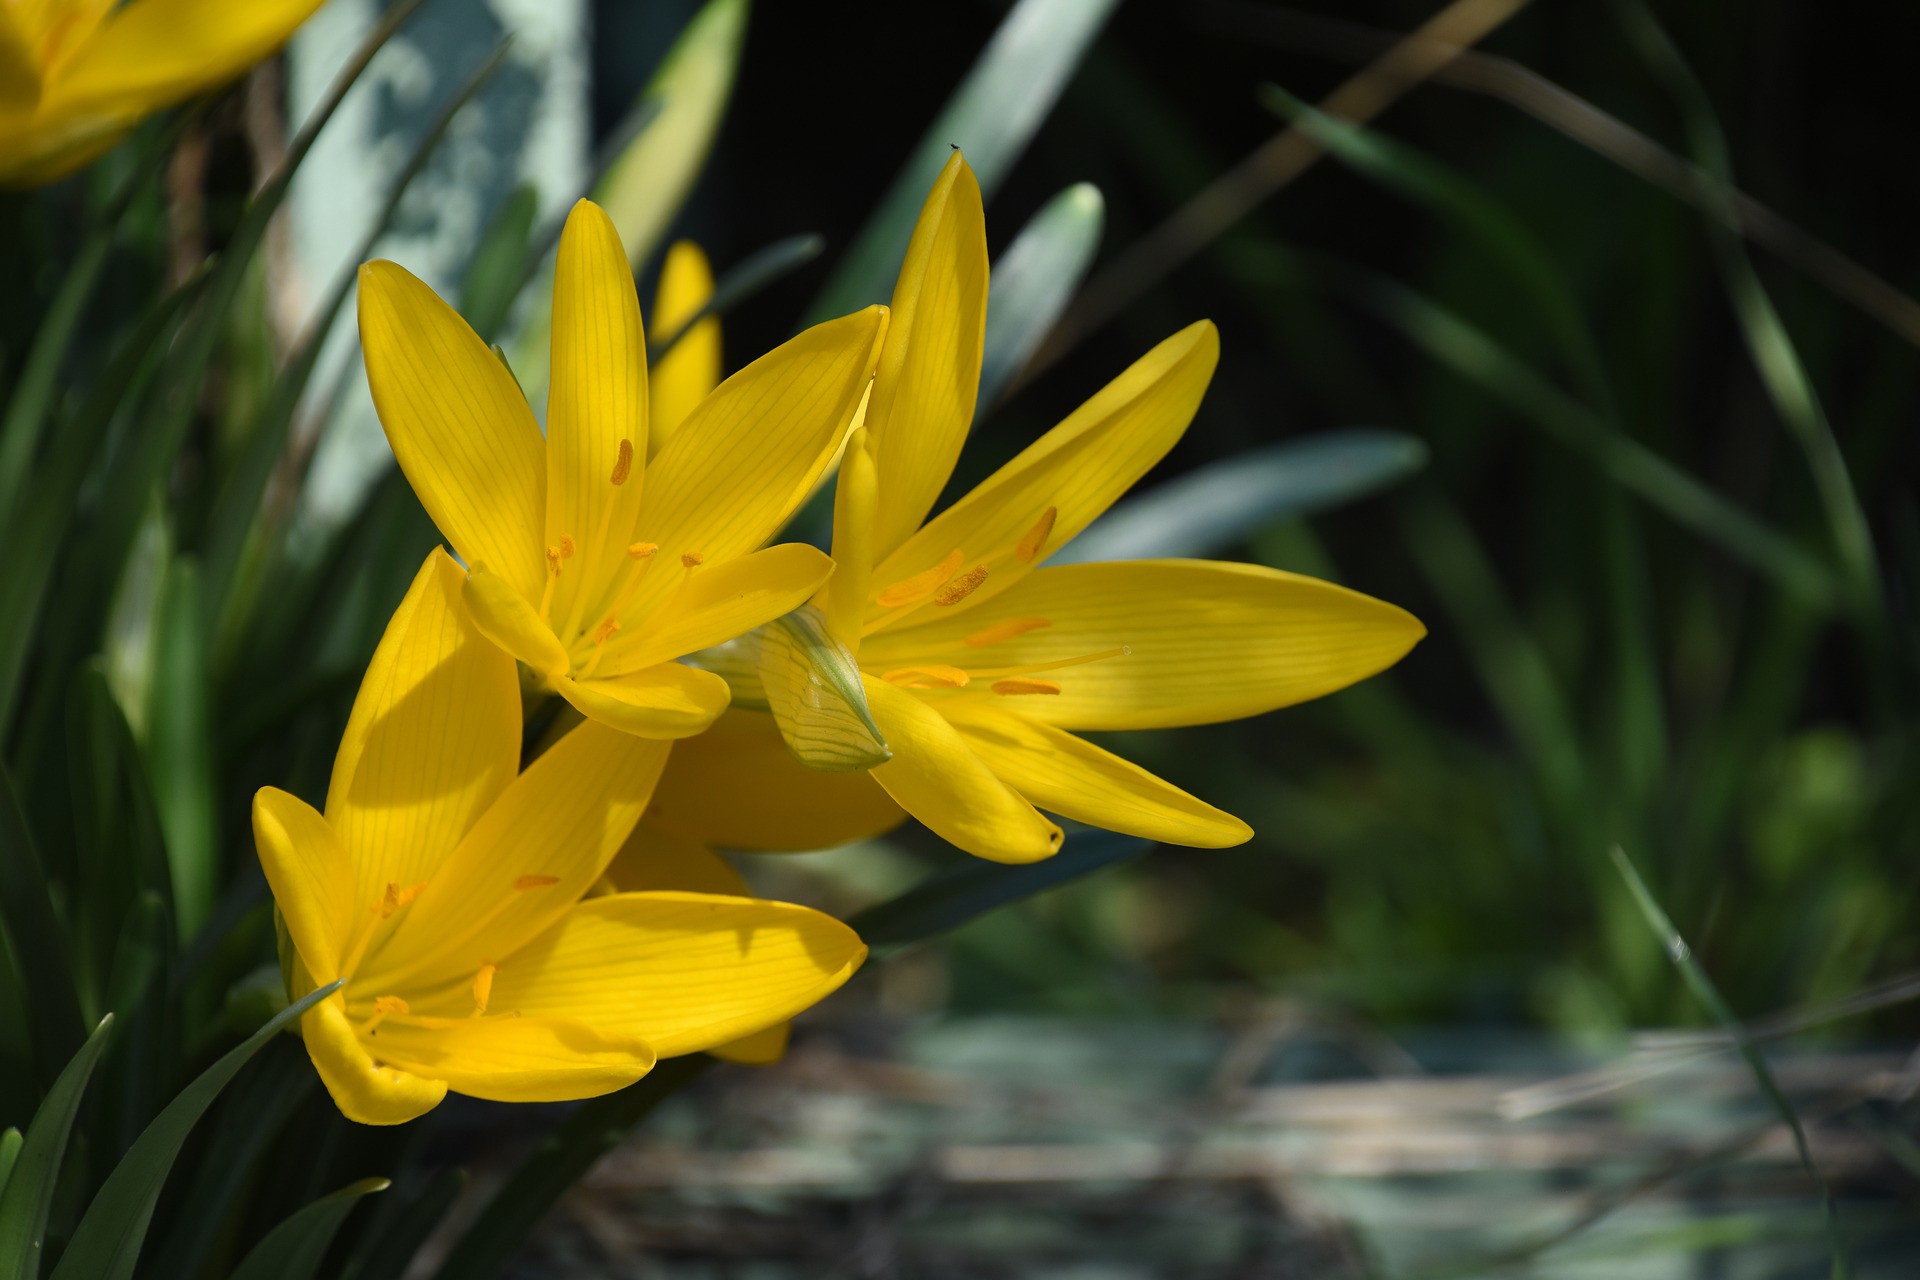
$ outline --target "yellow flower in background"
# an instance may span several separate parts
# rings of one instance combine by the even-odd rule
[[[1044,436],[930,522],[922,523],[953,469],[973,416],[983,347],[988,268],[980,190],[956,153],[928,195],[893,294],[889,328],[862,429],[854,431],[841,465],[832,539],[837,571],[817,600],[832,635],[857,656],[872,715],[893,754],[870,775],[895,803],[954,845],[985,858],[1015,862],[1046,858],[1059,848],[1062,831],[1040,811],[1173,844],[1221,848],[1250,838],[1247,825],[1081,737],[1074,732],[1175,727],[1238,719],[1324,695],[1391,666],[1425,633],[1405,611],[1333,584],[1254,565],[1176,559],[1044,567],[1044,561],[1124,494],[1177,443],[1201,402],[1219,355],[1216,329],[1203,320],[1163,341]],[[724,775],[730,763],[716,753],[676,763]],[[839,817],[852,830],[871,815],[848,802]],[[803,839],[774,844],[760,831],[759,848],[807,848]],[[762,791],[758,776],[734,780],[747,797]],[[682,777],[668,794],[691,789]]]
[[[671,340],[673,344],[651,372],[650,387],[649,457],[655,455],[700,402],[719,385],[722,360],[720,324],[716,317],[703,317],[683,334],[679,332],[712,300],[714,281],[706,256],[692,241],[679,241],[669,248],[662,266],[649,328],[650,340],[657,345]]]
[[[426,510],[470,570],[463,595],[478,627],[588,718],[645,737],[680,738],[702,731],[728,704],[727,682],[674,660],[744,633],[803,604],[833,571],[827,556],[801,543],[764,547],[830,467],[872,377],[888,315],[881,306],[817,325],[736,373],[692,406],[658,450],[649,448],[650,397],[641,319],[628,262],[612,224],[597,206],[582,200],[569,218],[559,248],[553,303],[552,376],[545,440],[509,369],[428,286],[391,262],[372,262],[361,270],[360,327],[373,399],[396,458]],[[675,396],[698,368],[685,376],[673,369]]]
[[[0,0],[0,183],[28,186],[60,178],[103,154],[141,118],[232,79],[273,52],[320,6],[320,0],[29,0]]]
[[[334,765],[323,814],[282,790],[262,789],[253,806],[257,847],[287,933],[290,996],[345,978],[345,987],[304,1016],[301,1029],[314,1064],[343,1114],[365,1124],[401,1123],[432,1109],[448,1091],[501,1101],[553,1101],[596,1096],[638,1080],[660,1058],[713,1048],[771,1029],[837,988],[859,966],[866,949],[845,925],[806,908],[745,898],[676,891],[618,893],[588,898],[648,802],[670,746],[584,722],[520,773],[521,703],[513,660],[479,634],[461,603],[464,573],[443,550],[430,555],[391,621],[365,677]]]

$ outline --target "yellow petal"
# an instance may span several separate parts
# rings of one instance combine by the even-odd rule
[[[355,909],[371,909],[391,882],[404,888],[429,879],[518,772],[521,743],[520,693],[513,661],[475,628],[460,597],[465,574],[443,550],[429,555],[387,627],[361,685],[335,761],[326,802],[327,818],[352,862]]]
[[[0,110],[12,112],[30,112],[39,99],[42,87],[41,68],[33,32],[24,25],[24,15],[11,6],[0,4]]]
[[[492,1008],[576,1019],[600,1029],[645,1040],[664,1058],[711,1048],[785,1021],[833,992],[859,967],[867,949],[845,924],[805,907],[744,898],[664,891],[603,896],[580,904],[564,920],[500,966],[494,980]]]
[[[826,848],[874,836],[896,827],[906,816],[867,772],[821,772],[802,765],[788,750],[770,714],[731,708],[704,734],[676,743],[643,827],[663,827],[708,844],[748,850],[791,851]]]
[[[540,675],[560,675],[569,671],[570,659],[549,624],[540,617],[535,607],[503,579],[484,567],[477,567],[467,574],[461,590],[464,604],[476,628],[493,643]]]
[[[1089,825],[1171,844],[1208,848],[1232,847],[1250,839],[1253,831],[1241,820],[1201,801],[1137,766],[1069,733],[1010,712],[981,708],[977,713],[952,720],[969,745],[992,770],[1040,808]]]
[[[443,981],[467,983],[483,963],[503,963],[514,950],[558,920],[598,880],[644,810],[665,761],[667,745],[587,722],[575,728],[535,761],[506,789],[398,919],[401,923],[368,958],[355,978],[356,990],[409,992]]]
[[[867,422],[872,435],[879,480],[879,502],[874,535],[877,554],[885,556],[919,527],[951,473],[973,418],[981,368],[989,273],[981,195],[974,174],[957,151],[950,158],[924,202],[892,296],[889,329],[875,381]]]
[[[667,565],[689,553],[712,565],[757,549],[780,528],[814,488],[840,448],[871,377],[885,327],[886,309],[876,307],[812,327],[728,379],[696,408],[650,466],[635,538],[658,544]],[[654,572],[646,578],[630,612],[641,616],[678,585],[673,574]]]
[[[400,466],[429,515],[468,566],[483,564],[525,596],[536,599],[544,584],[545,445],[537,425],[510,372],[464,321],[423,283],[392,262],[376,261],[361,267],[358,315],[369,382],[378,414]]]
[[[603,668],[615,672],[647,667],[736,638],[803,605],[834,571],[834,563],[818,549],[803,543],[782,544],[716,564],[703,565],[687,575],[683,586],[629,635],[624,633],[610,643]]]
[[[621,892],[667,890],[746,897],[749,889],[740,874],[714,848],[643,818],[607,870],[606,877]]]
[[[554,680],[555,690],[586,717],[616,730],[648,739],[676,740],[702,732],[725,710],[731,693],[724,678],[671,661],[613,677],[577,680],[562,676]]]
[[[861,658],[874,666],[942,661],[971,670],[1051,664],[1125,645],[1131,652],[1087,664],[1047,670],[1043,677],[1061,688],[1056,696],[1021,698],[1017,713],[1051,724],[1078,729],[1133,729],[1209,723],[1253,715],[1331,693],[1393,665],[1426,633],[1422,624],[1400,608],[1327,582],[1253,565],[1199,561],[1141,561],[1069,565],[1037,571],[987,604],[955,618],[871,636]],[[1024,617],[1044,617],[1052,623],[982,647],[967,646],[964,636]],[[943,696],[970,702],[1005,703],[980,679]]]
[[[115,10],[80,49],[48,92],[64,108],[98,112],[143,111],[175,102],[232,79],[276,50],[319,6],[322,0],[155,0],[135,0]]]
[[[645,344],[631,269],[612,222],[598,206],[582,199],[573,206],[559,245],[553,296],[552,362],[547,421],[547,476],[544,545],[555,546],[570,537],[578,548],[555,585],[551,618],[570,619],[601,602],[615,572],[628,568],[625,554],[641,499],[648,430],[648,401]]]
[[[428,1079],[375,1062],[362,1045],[347,1017],[342,997],[337,993],[302,1016],[301,1031],[308,1053],[332,1099],[348,1119],[368,1125],[393,1125],[407,1122],[431,1110],[444,1098],[448,1085],[442,1080]]]
[[[749,895],[745,880],[717,851],[696,839],[678,834],[644,818],[607,871],[607,878],[621,891],[669,890],[740,897]],[[725,1060],[748,1065],[766,1065],[781,1060],[787,1045],[790,1025],[783,1023],[730,1042],[714,1046],[708,1051]]]
[[[870,677],[864,680],[871,710],[894,753],[892,760],[870,771],[896,803],[949,843],[976,856],[999,862],[1021,863],[1042,860],[1059,850],[1063,832],[1035,810],[1033,805],[999,778],[939,713],[911,693]]]
[[[825,616],[828,634],[851,652],[857,652],[871,587],[871,571],[876,554],[873,543],[874,521],[878,506],[878,477],[873,457],[870,434],[864,428],[864,405],[849,436],[835,480],[832,538],[836,572],[818,602]]]
[[[658,452],[695,406],[719,384],[722,357],[720,321],[710,315],[679,336],[654,370],[651,382],[651,412],[649,457]],[[711,300],[714,281],[705,255],[695,243],[681,240],[670,247],[664,259],[649,329],[651,339],[656,343],[671,338]]]
[[[720,1059],[742,1065],[757,1066],[770,1065],[781,1060],[788,1046],[791,1024],[784,1022],[763,1030],[711,1048],[707,1052]]]
[[[253,823],[258,856],[292,942],[315,986],[329,983],[339,976],[340,951],[357,923],[353,868],[334,831],[315,809],[288,793],[268,786],[255,793]]]
[[[643,1041],[567,1017],[522,1016],[518,1010],[508,1015],[472,1018],[388,1020],[379,1027],[372,1043],[382,1059],[414,1075],[444,1082],[453,1092],[502,1102],[554,1102],[596,1097],[630,1085],[653,1069],[656,1052]],[[493,1007],[502,1009],[497,981]]]
[[[972,612],[1011,586],[1119,498],[1166,454],[1186,429],[1203,396],[1218,359],[1218,336],[1211,322],[1201,321],[1166,339],[1068,417],[901,545],[875,570],[875,583],[900,581],[940,563],[954,548],[963,548],[970,562],[990,562],[991,573],[952,613]],[[1042,527],[1047,537],[1036,547],[1022,547],[1023,540]]]

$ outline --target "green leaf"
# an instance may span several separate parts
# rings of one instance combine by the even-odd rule
[[[1135,859],[1155,846],[1148,840],[1106,831],[1084,830],[1071,834],[1054,857],[1030,864],[1007,865],[969,857],[947,866],[900,895],[851,917],[847,922],[871,947],[908,945],[951,930],[979,916],[1026,899],[1106,867]]]
[[[184,558],[171,566],[166,575],[148,725],[147,767],[165,843],[179,938],[191,941],[207,918],[219,891],[215,786],[210,732],[208,653],[201,583],[195,562]]]
[[[647,1076],[620,1091],[584,1102],[532,1153],[489,1201],[434,1275],[436,1280],[482,1280],[499,1274],[558,1200],[666,1098],[713,1066],[716,1060],[702,1053],[663,1061]]]
[[[1118,0],[1020,0],[1006,17],[961,84],[927,130],[809,311],[809,324],[886,301],[928,190],[955,146],[964,152],[985,197],[989,200],[1046,117]]]
[[[4,1189],[23,1146],[23,1136],[18,1128],[10,1127],[0,1133],[0,1193],[4,1193]]]
[[[117,958],[130,907],[150,895],[163,915],[170,913],[171,887],[165,847],[142,759],[123,712],[108,683],[99,660],[82,667],[69,702],[67,728],[67,781],[71,793],[77,876],[87,891],[76,896],[72,919],[78,938],[77,966],[83,970],[82,985],[99,1009],[131,1009],[131,1004],[108,995]]]
[[[992,269],[978,402],[982,413],[995,402],[1047,336],[1088,271],[1099,244],[1104,221],[1104,201],[1099,189],[1090,183],[1079,183],[1059,193],[1035,214],[995,262]]]
[[[338,981],[308,994],[216,1062],[181,1092],[145,1129],[97,1193],[74,1232],[52,1280],[130,1280],[154,1210],[170,1170],[193,1127],[222,1090],[255,1053],[285,1027],[344,985]]]
[[[416,1196],[399,1209],[383,1229],[371,1235],[364,1245],[357,1265],[350,1265],[345,1274],[347,1280],[403,1280],[415,1256],[441,1223],[466,1186],[468,1178],[464,1170],[448,1169],[441,1172]]]
[[[740,60],[749,8],[748,0],[710,0],[687,25],[641,94],[641,104],[654,104],[658,110],[604,175],[592,194],[614,222],[631,262],[638,267],[652,256],[704,165],[731,94]]]
[[[231,1280],[313,1280],[340,1225],[362,1197],[386,1190],[391,1184],[387,1178],[373,1177],[357,1181],[300,1209],[270,1231],[247,1255],[232,1275]]]
[[[1251,451],[1206,466],[1143,494],[1123,500],[1050,559],[1054,564],[1167,557],[1204,557],[1217,554],[1270,524],[1308,516],[1355,500],[1403,480],[1424,465],[1428,453],[1423,443],[1409,435],[1380,429],[1353,428],[1307,436]]]
[[[78,509],[83,483],[106,450],[109,428],[124,406],[139,401],[186,303],[197,294],[202,277],[196,276],[153,305],[108,365],[78,413],[62,429],[52,447],[35,468],[33,489],[7,519],[0,519],[0,533],[14,558],[13,570],[0,577],[0,730],[8,723],[50,584]]]
[[[408,189],[425,167],[457,115],[504,64],[510,44],[503,40],[468,74],[426,126],[388,191],[387,197],[330,293],[310,319],[300,346],[288,359],[266,408],[247,441],[244,454],[222,488],[211,519],[204,560],[208,612],[216,617],[224,608],[240,567],[262,500],[337,313],[355,289],[359,267],[390,228]]]
[[[111,1014],[104,1017],[61,1073],[35,1113],[13,1165],[13,1173],[0,1191],[0,1280],[37,1280],[46,1227],[62,1160],[88,1080],[108,1040],[113,1020]]]
[[[0,916],[4,916],[6,936],[14,951],[32,965],[31,978],[25,985],[34,1057],[43,1080],[53,1080],[58,1067],[87,1037],[70,963],[69,944],[50,897],[43,866],[6,771],[0,767]]]
[[[829,634],[821,611],[810,604],[761,628],[757,634],[757,675],[767,703],[793,756],[812,769],[834,772],[864,770],[889,761],[892,755],[868,708],[856,658]]]

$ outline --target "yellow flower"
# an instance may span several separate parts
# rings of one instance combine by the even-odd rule
[[[257,848],[287,932],[290,994],[295,997],[344,977],[346,986],[303,1017],[302,1030],[311,1058],[343,1114],[366,1124],[401,1123],[430,1110],[449,1091],[503,1101],[562,1101],[608,1093],[645,1075],[656,1059],[724,1045],[776,1026],[838,987],[862,961],[866,950],[847,927],[816,911],[741,897],[664,890],[583,897],[597,885],[647,803],[671,746],[585,722],[520,772],[521,705],[513,660],[479,634],[460,601],[463,571],[443,550],[430,555],[390,623],[362,684],[334,766],[323,815],[287,792],[263,788],[253,805]]]
[[[870,775],[895,803],[962,850],[1010,863],[1045,858],[1058,849],[1062,831],[1039,811],[1168,843],[1221,848],[1250,838],[1248,826],[1073,732],[1148,729],[1239,719],[1329,693],[1392,665],[1425,633],[1405,611],[1335,585],[1259,566],[1177,559],[1042,567],[1048,558],[1137,482],[1181,437],[1201,401],[1219,356],[1214,325],[1203,320],[1168,338],[973,491],[923,525],[956,460],[975,410],[989,276],[980,195],[972,173],[956,153],[928,196],[893,294],[890,325],[862,428],[853,433],[841,465],[832,547],[838,571],[817,599],[832,635],[856,654],[873,717],[893,754]],[[751,848],[804,848],[757,830]],[[851,802],[838,815],[850,830],[867,820]],[[747,795],[763,793],[758,775],[733,784]],[[662,798],[693,789],[681,778]]]
[[[142,117],[227,81],[275,51],[323,0],[132,0],[116,7],[116,0],[0,0],[0,183],[31,186],[64,176],[105,152]]]
[[[832,573],[832,561],[811,546],[791,544],[762,548],[830,467],[872,376],[888,314],[879,306],[813,327],[740,371],[698,402],[659,450],[649,450],[649,389],[640,316],[628,262],[611,222],[598,207],[582,200],[567,222],[559,250],[553,302],[552,375],[545,440],[509,369],[429,287],[390,262],[373,262],[361,269],[360,326],[374,402],[400,465],[428,513],[470,569],[462,594],[479,628],[589,718],[647,738],[679,738],[701,732],[728,704],[726,681],[674,659],[740,635],[801,605]]]

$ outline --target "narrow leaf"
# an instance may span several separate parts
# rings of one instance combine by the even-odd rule
[[[111,1014],[104,1017],[61,1073],[35,1113],[13,1165],[13,1172],[0,1191],[0,1280],[35,1280],[39,1275],[45,1232],[58,1175],[86,1084],[109,1039],[113,1018]]]
[[[1817,1187],[1822,1202],[1829,1241],[1832,1280],[1843,1280],[1852,1273],[1829,1186],[1814,1160],[1800,1119],[1776,1080],[1763,1054],[1645,883],[1623,849],[1614,845],[1608,852],[1644,918],[1693,995],[1721,1025],[1746,1062],[1762,1092],[1791,1133],[1799,1161]]]
[[[23,1145],[23,1136],[18,1128],[10,1127],[0,1133],[0,1193],[3,1193]]]
[[[141,1134],[92,1200],[53,1274],[53,1280],[127,1280],[131,1277],[164,1183],[191,1130],[222,1090],[258,1050],[310,1008],[334,993],[343,983],[337,982],[309,993],[216,1062],[181,1092]]]
[[[349,1266],[345,1280],[403,1280],[418,1252],[439,1226],[466,1186],[468,1179],[464,1170],[448,1169],[442,1171],[415,1197],[399,1208],[385,1228],[372,1234],[365,1244],[357,1266]]]
[[[231,1280],[311,1280],[318,1272],[327,1251],[345,1218],[363,1197],[386,1190],[391,1185],[389,1179],[375,1177],[359,1180],[302,1208],[272,1229],[246,1256],[232,1275]]]
[[[1035,214],[993,265],[978,402],[982,411],[993,404],[1047,336],[1089,269],[1099,244],[1104,220],[1104,200],[1097,186],[1081,182],[1059,193]]]
[[[892,754],[869,712],[856,658],[828,634],[823,615],[811,604],[765,626],[758,634],[758,675],[767,703],[792,754],[808,767],[824,771],[840,772],[867,769],[890,760]]]
[[[1428,452],[1419,440],[1401,433],[1371,428],[1353,428],[1298,438],[1215,462],[1140,495],[1123,500],[1052,557],[1052,563],[1066,563],[1215,555],[1272,523],[1302,518],[1361,498],[1404,479],[1424,465]]]
[[[988,200],[1040,127],[1118,0],[1020,0],[1006,17],[961,84],[919,142],[809,311],[809,324],[886,301],[926,193],[955,145],[963,150]]]
[[[0,767],[0,916],[4,916],[5,932],[14,952],[32,963],[31,980],[25,984],[34,1058],[42,1080],[52,1081],[59,1066],[87,1037],[70,963],[69,943],[55,911],[40,859],[6,771]]]
[[[212,757],[207,635],[200,578],[194,561],[180,560],[166,574],[149,720],[147,760],[149,777],[165,843],[179,938],[191,941],[209,914],[218,891],[214,771]]]
[[[895,898],[862,911],[847,922],[871,947],[905,946],[947,932],[979,916],[1026,899],[1106,867],[1135,859],[1155,846],[1148,840],[1109,832],[1084,829],[1069,836],[1060,852],[1043,861],[1011,866],[968,857],[950,865]]]

